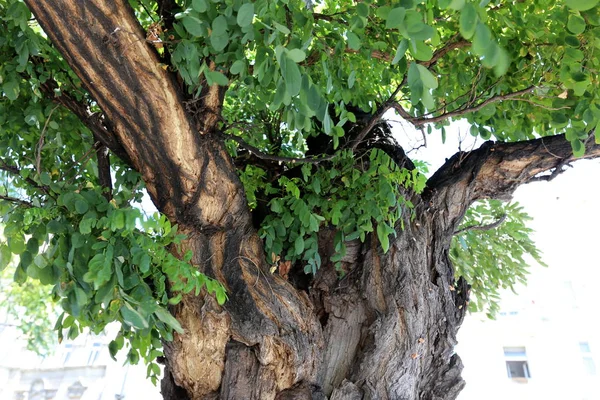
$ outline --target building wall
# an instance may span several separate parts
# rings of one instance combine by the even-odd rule
[[[161,399],[159,388],[154,386],[145,377],[145,367],[141,365],[136,366],[124,365],[123,360],[114,361],[110,358],[108,348],[110,336],[80,335],[75,341],[67,341],[57,346],[54,353],[48,357],[42,358],[26,350],[23,341],[19,338],[18,331],[10,325],[0,325],[0,400],[107,400],[134,399],[155,400]]]

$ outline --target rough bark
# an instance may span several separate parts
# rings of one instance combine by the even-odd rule
[[[429,182],[427,192],[411,199],[415,205],[415,219],[406,222],[385,255],[372,237],[363,244],[351,242],[343,267],[348,272],[341,280],[330,265],[324,265],[306,291],[295,289],[287,280],[269,273],[260,239],[253,229],[243,193],[233,165],[214,129],[223,96],[222,88],[204,87],[199,124],[187,116],[177,87],[162,67],[125,0],[75,2],[67,0],[26,1],[47,33],[104,112],[114,136],[113,140],[143,177],[154,203],[189,236],[182,249],[194,251],[192,263],[204,272],[219,279],[227,288],[229,299],[222,308],[209,296],[188,296],[172,311],[186,331],[165,344],[166,374],[162,387],[165,398],[172,399],[392,399],[453,400],[465,384],[460,376],[462,363],[453,350],[468,296],[468,285],[463,281],[456,282],[448,254],[451,239],[468,205],[477,198],[509,196],[519,184],[525,183],[544,171],[560,167],[571,160],[569,144],[561,137],[511,144],[487,143],[479,150],[454,156]],[[600,156],[599,146],[589,145],[588,157]],[[323,232],[322,241],[327,244],[333,232]]]

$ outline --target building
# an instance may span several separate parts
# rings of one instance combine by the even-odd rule
[[[532,265],[528,286],[516,288],[517,295],[509,291],[502,295],[501,311],[496,320],[489,320],[483,315],[467,315],[458,335],[459,342],[456,351],[461,357],[465,366],[463,376],[467,384],[458,400],[522,400],[600,400],[600,267],[600,260],[597,255],[600,226],[600,213],[596,212],[598,196],[594,185],[589,185],[589,177],[600,173],[600,162],[582,162],[549,184],[537,183],[521,187],[515,197],[534,219],[531,225],[536,231],[534,239],[544,255],[548,268]]]
[[[66,341],[56,347],[55,353],[43,358],[25,349],[25,343],[20,338],[16,328],[8,324],[0,324],[0,399],[7,400],[119,400],[135,399],[154,400],[162,399],[158,387],[153,386],[151,382],[145,378],[145,369],[143,365],[133,366],[111,359],[108,349],[109,337],[83,334],[73,341]]]

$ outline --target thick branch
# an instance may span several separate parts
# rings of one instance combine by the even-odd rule
[[[591,140],[587,141],[585,154],[578,158],[573,155],[571,144],[563,134],[526,141],[510,143],[496,143],[489,141],[483,144],[480,148],[470,152],[459,152],[451,158],[428,180],[425,198],[442,197],[448,208],[447,218],[448,228],[454,232],[467,207],[475,200],[493,198],[509,200],[514,191],[521,185],[538,180],[540,175],[548,171],[553,171],[549,176],[559,174],[565,164],[580,159],[600,158],[600,145]]]
[[[99,183],[103,190],[103,195],[109,202],[112,198],[112,190],[113,190],[111,173],[110,168],[110,158],[107,147],[101,145],[96,147],[96,153]]]

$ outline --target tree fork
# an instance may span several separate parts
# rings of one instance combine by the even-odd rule
[[[281,277],[269,274],[261,241],[253,229],[241,185],[221,140],[213,133],[224,94],[217,88],[204,88],[207,100],[198,109],[206,113],[193,120],[187,115],[177,86],[162,68],[154,50],[146,43],[144,34],[126,0],[73,2],[26,0],[39,22],[104,112],[132,165],[141,173],[155,205],[188,236],[181,250],[193,250],[193,265],[224,283],[230,297],[222,308],[209,296],[186,296],[172,311],[185,330],[165,345],[167,373],[162,385],[165,398],[215,399],[268,399],[329,398],[336,399],[385,398],[453,400],[463,386],[460,357],[452,353],[458,329],[465,315],[469,289],[464,280],[454,281],[454,272],[448,256],[451,239],[469,203],[480,198],[509,196],[519,184],[527,183],[544,171],[559,167],[572,159],[569,143],[561,137],[509,144],[486,143],[481,149],[455,156],[430,179],[426,193],[412,196],[416,218],[406,221],[385,255],[373,236],[364,243],[349,243],[350,250],[343,261],[347,274],[341,279],[327,262],[314,278],[308,293],[297,290]],[[600,156],[599,146],[588,143],[588,158]]]

